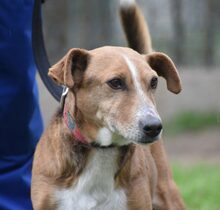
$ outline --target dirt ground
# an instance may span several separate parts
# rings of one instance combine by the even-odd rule
[[[164,137],[164,140],[168,155],[169,158],[171,162],[178,163],[186,165],[190,165],[199,163],[204,164],[220,164],[220,129],[219,127],[216,127],[208,129],[198,132],[194,132],[184,133],[184,134],[173,137]]]
[[[158,92],[156,96],[157,106],[160,114],[163,120],[167,120],[177,114],[183,111],[202,111],[207,112],[214,111],[219,113],[217,117],[219,122],[219,126],[210,129],[197,132],[186,133],[172,137],[164,137],[165,143],[169,157],[172,162],[180,162],[184,164],[205,163],[215,163],[220,164],[220,94],[219,95],[220,87],[220,72],[218,69],[214,69],[207,71],[200,69],[181,69],[180,74],[182,79],[183,89],[182,93],[178,95],[171,94],[166,89],[165,81],[161,80]],[[52,115],[58,106],[58,104],[47,91],[38,76],[41,109],[45,125],[47,125]]]

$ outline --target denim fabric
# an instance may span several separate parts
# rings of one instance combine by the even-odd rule
[[[43,128],[38,101],[38,92],[35,78],[36,70],[35,64],[33,58],[31,42],[31,31],[33,4],[34,0],[1,0],[0,3],[0,210],[28,210],[32,209],[30,194],[31,168],[34,150],[42,132]]]

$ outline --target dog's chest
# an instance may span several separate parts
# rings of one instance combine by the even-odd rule
[[[58,202],[58,206],[57,210],[113,210],[127,210],[127,201],[125,192],[121,189],[115,189],[114,184],[114,176],[117,170],[117,160],[118,152],[114,149],[98,149],[92,156],[88,162],[86,167],[80,176],[76,184],[68,189],[64,189],[56,191],[56,199]]]

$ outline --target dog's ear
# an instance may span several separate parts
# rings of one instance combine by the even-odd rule
[[[181,90],[181,84],[179,75],[177,70],[174,64],[170,58],[166,55],[162,53],[158,52],[154,52],[146,55],[147,61],[152,69],[156,71],[158,75],[163,77],[166,79],[167,85],[167,89],[176,94],[180,92]]]
[[[82,75],[86,69],[88,64],[89,55],[88,51],[82,49],[74,48],[70,50],[69,50],[67,54],[57,63],[50,68],[48,74],[55,82],[61,85],[64,85],[70,88],[71,88],[77,83],[79,83],[82,79]]]

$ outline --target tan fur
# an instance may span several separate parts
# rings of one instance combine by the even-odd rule
[[[165,149],[163,145],[163,139],[151,145],[151,152],[153,159],[154,159],[158,174],[158,178],[156,192],[156,197],[154,204],[154,209],[163,210],[184,210],[185,208],[183,201],[174,181],[172,177],[171,171],[166,155]],[[151,53],[152,51],[151,39],[147,24],[143,17],[140,10],[136,4],[131,4],[129,8],[120,8],[121,19],[127,39],[129,46],[130,47],[140,53]],[[172,68],[163,69],[163,72],[156,72],[160,75],[164,77],[168,80],[174,80],[170,85],[168,81],[167,84],[168,89],[175,93],[179,93],[181,90],[181,85],[177,71],[171,72]],[[161,64],[160,59],[155,62],[153,53],[152,55],[146,59],[151,63],[152,68]],[[177,86],[172,87],[174,83]],[[131,35],[135,34],[135,38]],[[164,55],[160,54],[159,57]],[[171,75],[174,75],[173,79]]]
[[[157,176],[155,165],[148,147],[138,146],[133,144],[132,153],[126,163],[122,170],[118,179],[119,183],[123,188],[127,190],[128,194],[128,202],[130,210],[152,209],[152,197],[154,194]]]
[[[45,210],[55,209],[56,202],[53,199],[53,194],[57,187],[69,187],[75,180],[79,174],[84,168],[86,163],[87,155],[89,155],[90,149],[86,147],[83,147],[73,140],[67,129],[67,127],[63,124],[62,115],[59,110],[49,126],[46,130],[37,146],[36,150],[33,164],[32,177],[32,187],[31,192],[34,209]],[[79,154],[78,151],[80,151],[84,154]]]
[[[82,144],[74,138],[65,124],[63,118],[62,111],[59,110],[44,133],[36,149],[33,165],[32,187],[31,193],[34,210],[55,210],[59,204],[55,192],[60,189],[67,189],[72,188],[76,185],[88,162],[92,158],[96,152],[96,148],[91,147],[90,143],[96,140],[99,130],[103,127],[108,126],[109,120],[113,122],[116,130],[115,134],[117,138],[112,137],[112,143],[119,144],[118,139],[122,137],[124,144],[126,141],[125,134],[121,130],[127,126],[133,125],[135,115],[138,110],[139,104],[139,99],[136,91],[134,87],[134,81],[128,66],[124,58],[125,55],[135,66],[140,77],[140,86],[147,101],[151,106],[155,108],[154,95],[154,91],[149,88],[151,79],[159,74],[167,80],[168,87],[171,91],[176,92],[181,88],[179,77],[177,71],[170,58],[159,53],[154,53],[143,56],[136,52],[127,48],[111,47],[104,47],[89,51],[78,49],[71,49],[64,58],[50,69],[49,74],[57,83],[67,85],[70,89],[65,101],[65,105],[73,116],[81,132],[89,140],[88,144]],[[128,207],[129,210],[173,210],[183,210],[184,208],[181,198],[173,180],[161,140],[147,146],[132,144],[113,148],[118,151],[117,163],[118,169],[115,175],[115,189],[122,189],[126,192]],[[126,85],[126,91],[116,91],[110,88],[107,84],[108,80],[115,78],[124,78]],[[151,47],[148,43],[143,49],[149,51]],[[136,13],[138,22],[141,15],[137,9]],[[168,73],[164,73],[162,69],[168,69]],[[137,139],[132,139],[133,143],[138,143]],[[140,28],[144,21],[138,23]]]

